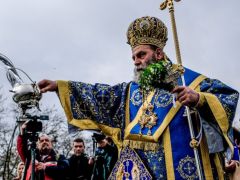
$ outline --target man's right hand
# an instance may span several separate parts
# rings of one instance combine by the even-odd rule
[[[230,173],[235,171],[236,168],[239,163],[239,161],[233,160],[228,161],[230,162],[225,162],[225,168],[226,172],[230,172]]]
[[[20,125],[20,135],[24,135],[25,130],[27,126],[28,121],[24,122],[24,123]]]
[[[53,91],[57,91],[58,89],[56,81],[49,80],[43,79],[45,80],[40,80],[42,81],[38,82],[38,85],[42,94],[43,93],[50,91],[53,92]]]

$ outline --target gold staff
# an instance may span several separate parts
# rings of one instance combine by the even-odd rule
[[[174,11],[174,5],[173,0],[165,0],[162,4],[161,2],[160,9],[163,10],[167,8],[165,7],[168,7],[170,15],[172,27],[174,41],[176,54],[177,63],[181,66],[182,66],[182,63],[180,51],[178,38],[176,25]],[[190,144],[194,151],[194,153],[197,169],[199,180],[203,180],[201,167],[198,150],[197,148],[199,144],[200,143],[196,140],[193,127],[192,121],[190,113],[190,110],[188,106],[185,106],[187,115],[188,122],[190,134],[191,136],[191,140]],[[181,75],[182,83],[184,87],[186,85],[185,80],[183,75]],[[181,0],[176,0],[174,1],[178,2]]]

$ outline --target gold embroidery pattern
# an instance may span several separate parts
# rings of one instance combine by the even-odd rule
[[[74,119],[86,119],[93,120],[93,119],[97,121],[97,123],[104,124],[109,124],[113,127],[123,127],[124,111],[124,104],[125,102],[118,98],[120,93],[124,90],[126,84],[123,84],[112,87],[107,85],[101,84],[97,84],[93,85],[79,82],[74,82],[70,81],[69,86],[69,91],[71,107],[71,112]],[[118,106],[115,105],[118,104]]]
[[[137,89],[133,91],[130,101],[131,101],[133,105],[138,106],[142,103],[142,97],[141,93],[139,89]]]
[[[140,171],[137,166],[136,163],[133,163],[133,168],[131,172],[132,175],[132,179],[135,180],[140,180]]]
[[[121,150],[121,152],[120,157],[116,163],[108,179],[108,180],[129,179],[133,179],[137,180],[144,179],[152,180],[152,177],[146,168],[142,161],[134,150],[128,147],[126,147]]]
[[[196,169],[197,170],[195,162],[195,159],[187,155],[186,157],[180,160],[177,170],[183,179],[193,180],[199,177],[198,176]]]
[[[161,107],[165,107],[172,103],[173,99],[172,95],[168,92],[164,90],[159,90],[156,95],[155,98],[154,103],[158,108]]]
[[[160,20],[154,17],[146,16],[141,18],[140,18],[131,23],[128,29],[127,34],[128,41],[127,43],[133,48],[137,46],[137,45],[146,44],[151,44],[161,48],[162,49],[163,49],[165,45],[168,38],[167,37],[167,29],[164,23]]]
[[[155,142],[138,141],[136,139],[136,141],[134,140],[124,140],[123,143],[123,147],[127,147],[128,146],[133,149],[140,149],[146,151],[158,151],[160,147],[160,144]]]

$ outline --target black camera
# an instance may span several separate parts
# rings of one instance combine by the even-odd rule
[[[99,133],[93,133],[92,138],[94,141],[99,142],[107,137],[103,134]]]
[[[25,133],[32,133],[41,132],[42,130],[42,122],[37,120],[49,120],[49,117],[45,115],[37,116],[32,116],[29,114],[25,114],[24,116],[20,117],[18,122],[26,122],[27,120],[25,131]]]
[[[26,125],[26,132],[41,132],[42,130],[42,122],[33,120],[30,120]]]

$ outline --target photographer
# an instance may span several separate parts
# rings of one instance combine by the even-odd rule
[[[45,134],[43,134],[38,137],[36,152],[35,169],[35,179],[40,180],[65,180],[65,175],[67,172],[69,167],[69,163],[63,155],[57,155],[53,148],[51,140],[49,136]],[[32,167],[31,162],[29,161],[31,158],[31,151],[29,147],[28,148],[28,143],[32,137],[30,138],[32,132],[28,132],[28,122],[25,122],[20,128],[20,134],[17,139],[17,149],[20,156],[23,162],[30,162],[30,163],[26,164],[27,172],[26,176],[26,180],[29,180],[31,177]]]
[[[93,136],[92,135],[94,141],[97,142],[97,148],[95,154],[95,163],[93,173],[93,177],[92,179],[100,180],[104,180],[108,178],[118,158],[118,152],[117,147],[113,144],[111,144],[109,137],[106,137],[106,136],[102,134],[94,133]]]

